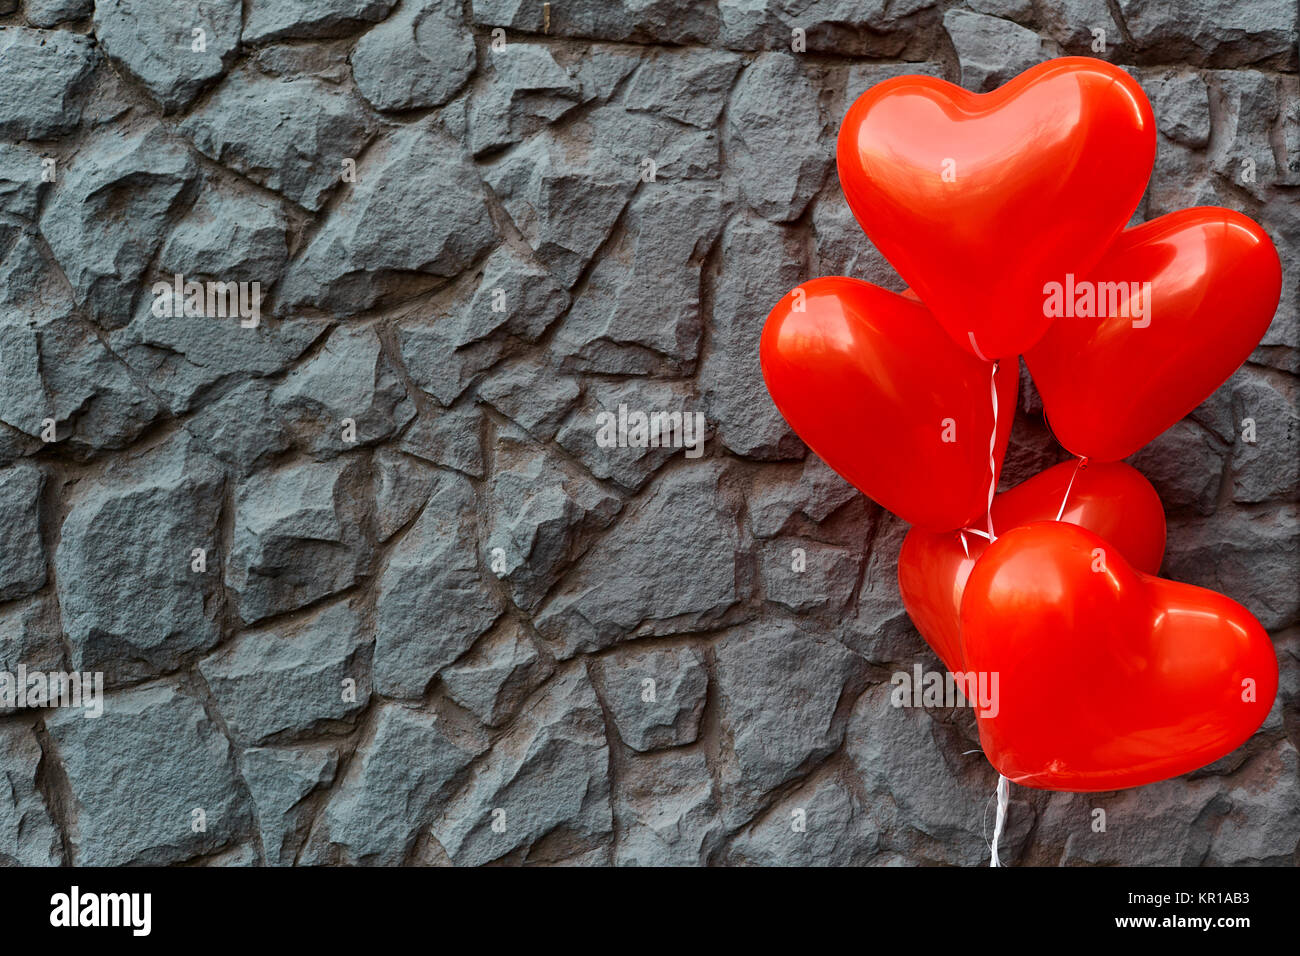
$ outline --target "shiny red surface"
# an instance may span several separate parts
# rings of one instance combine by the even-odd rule
[[[1113,544],[1135,568],[1154,575],[1159,569],[1165,545],[1166,527],[1162,505],[1154,488],[1138,471],[1123,463],[1094,463],[1076,471],[1076,462],[1068,461],[1048,469],[996,497],[992,511],[995,531],[998,535],[1038,521],[1055,520],[1071,478],[1075,476],[1061,520],[1084,527]],[[968,533],[964,550],[958,532],[934,533],[913,527],[906,536],[898,560],[898,580],[903,603],[915,626],[951,672],[964,671],[959,626],[961,600],[969,574],[988,546],[987,540]]]
[[[990,359],[1015,356],[1033,345],[1048,327],[1040,293],[1045,283],[1092,267],[1129,220],[1145,188],[1155,155],[1155,125],[1150,105],[1138,84],[1117,66],[1087,57],[1064,57],[1034,67],[989,94],[973,94],[931,76],[904,76],[875,85],[853,103],[841,127],[837,147],[838,174],[849,205],[867,234],[960,347]]]
[[[961,620],[965,659],[970,670],[998,673],[997,715],[977,716],[982,747],[995,768],[1014,783],[1035,788],[1071,791],[1106,791],[1146,784],[1195,770],[1233,751],[1252,735],[1268,715],[1278,684],[1277,660],[1267,633],[1244,607],[1216,592],[1149,576],[1132,568],[1114,545],[1075,525],[1052,521],[1012,529],[990,546],[971,572],[962,601]],[[1243,700],[1243,681],[1253,681],[1254,700]],[[1097,550],[1104,552],[1105,570],[1094,570]]]
[[[993,425],[990,386],[992,367],[954,346],[921,303],[855,279],[828,276],[807,282],[786,295],[770,312],[760,340],[760,357],[767,388],[784,418],[817,455],[862,492],[911,524],[934,530],[950,530],[967,524],[985,515],[990,477],[989,444]],[[997,374],[1000,409],[996,455],[999,466],[1006,447],[1018,392],[1018,363],[1006,362]],[[956,441],[944,442],[944,419],[953,419]],[[802,289],[805,311],[796,311]]]
[[[1246,216],[1224,208],[1198,207],[1177,211],[1124,232],[1101,262],[1085,276],[1095,287],[1102,282],[1150,282],[1149,326],[1135,328],[1133,317],[1112,313],[1099,318],[1063,317],[1056,320],[1041,341],[1024,356],[1043,400],[1048,422],[1059,441],[1073,454],[1114,461],[1134,453],[1199,405],[1242,364],[1266,332],[1279,301],[1282,276],[1277,252],[1264,230]]]

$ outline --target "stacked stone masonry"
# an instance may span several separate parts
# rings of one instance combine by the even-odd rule
[[[837,123],[854,97],[884,78],[920,71],[984,92],[1046,57],[1095,53],[1129,70],[1150,94],[1160,128],[1156,166],[1136,222],[1193,204],[1222,204],[1254,216],[1274,237],[1287,279],[1275,321],[1249,362],[1198,409],[1132,459],[1160,492],[1170,520],[1165,576],[1218,589],[1247,606],[1273,635],[1282,671],[1276,709],[1247,745],[1203,771],[1133,791],[1084,796],[1014,789],[1001,859],[1012,864],[1295,864],[1300,843],[1300,413],[1300,89],[1294,0],[0,0],[0,669],[102,671],[107,687],[101,718],[62,708],[0,710],[0,864],[977,864],[987,861],[994,773],[981,754],[969,709],[893,709],[888,698],[894,671],[940,667],[901,609],[894,571],[904,526],[833,475],[785,426],[761,383],[756,344],[768,308],[793,284],[826,273],[902,286],[847,212],[832,161]],[[597,416],[620,408],[704,414],[703,452],[598,445]],[[155,284],[185,281],[259,284],[258,316],[159,315]],[[1007,487],[1063,459],[1027,381],[1002,484]]]

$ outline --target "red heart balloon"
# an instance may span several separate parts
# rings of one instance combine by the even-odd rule
[[[760,357],[766,386],[785,419],[816,454],[858,489],[911,524],[935,530],[959,528],[985,515],[988,505],[990,442],[993,430],[991,366],[954,347],[922,303],[859,280],[827,276],[803,284],[784,297],[769,314],[760,341]],[[999,410],[995,456],[999,469],[1009,435],[1018,387],[1018,363],[999,368],[996,377]]]
[[[965,661],[972,672],[989,674],[988,685],[997,688],[992,707],[976,712],[982,747],[995,768],[1013,782],[1033,788],[1081,792],[1106,791],[1146,784],[1195,770],[1234,750],[1252,735],[1269,713],[1279,683],[1277,661],[1268,634],[1245,608],[1217,592],[1153,577],[1132,568],[1116,547],[1087,530],[1061,522],[1042,522],[1011,530],[991,545],[972,571],[962,600],[961,621]]]
[[[1046,297],[1067,311],[1024,357],[1041,394],[1048,420],[1058,440],[1074,454],[1100,460],[1117,460],[1132,454],[1198,406],[1248,357],[1268,328],[1279,300],[1282,278],[1278,254],[1267,234],[1249,218],[1225,208],[1197,207],[1171,213],[1124,232],[1096,267],[1068,282],[1063,274]]]
[[[1155,153],[1155,123],[1148,100],[1137,83],[1123,69],[1090,57],[1065,57],[1034,66],[995,91],[979,95],[929,76],[902,76],[878,84],[854,101],[837,136],[837,166],[845,197],[868,236],[961,347],[988,359],[1017,355],[1034,344],[1048,327],[1040,292],[1046,282],[1093,266],[1130,218],[1147,184]]]
[[[1085,528],[1111,542],[1135,568],[1154,575],[1159,569],[1165,545],[1166,526],[1162,505],[1154,487],[1137,471],[1125,463],[1095,463],[1079,469],[1076,462],[1064,462],[1046,470],[996,497],[991,511],[996,534],[1035,522],[1054,520],[1060,511],[1062,520]],[[905,537],[898,561],[898,580],[903,603],[914,624],[951,673],[964,672],[959,625],[962,594],[971,571],[988,546],[987,539],[967,534],[964,548],[960,532],[936,533],[913,527]]]

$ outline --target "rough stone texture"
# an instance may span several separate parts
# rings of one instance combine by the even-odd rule
[[[355,97],[334,85],[311,77],[272,77],[247,68],[229,76],[181,126],[202,153],[312,211],[319,211],[331,190],[341,181],[345,160],[357,160],[370,137],[371,124]]]
[[[220,581],[221,547],[219,525],[224,479],[216,466],[188,436],[183,434],[138,459],[122,462],[99,481],[79,486],[71,495],[53,561],[63,627],[71,648],[72,666],[79,670],[103,670],[111,677],[137,678],[176,668],[194,652],[208,649],[221,639],[223,597]],[[206,570],[194,571],[195,549],[206,553]]]
[[[59,865],[64,862],[59,833],[53,823],[35,782],[43,754],[40,745],[31,728],[21,723],[11,723],[0,726],[0,780],[6,781],[6,787],[0,790],[0,865],[13,866]]]
[[[133,303],[143,296],[141,276],[160,246],[171,218],[182,209],[191,193],[196,169],[195,160],[158,125],[124,133],[120,131],[105,132],[88,143],[68,164],[52,193],[41,218],[41,230],[80,303],[95,320],[110,330],[126,324],[131,319]],[[136,228],[122,229],[122,222],[132,223]]]
[[[0,709],[0,864],[985,865],[994,785],[969,708],[894,709],[891,674],[939,666],[900,606],[895,566],[907,525],[869,502],[806,449],[771,405],[756,348],[767,309],[796,282],[841,273],[901,291],[902,283],[854,222],[834,172],[835,132],[852,99],[881,80],[916,72],[986,90],[1056,53],[1100,55],[1132,72],[1152,98],[1159,130],[1156,166],[1135,222],[1193,204],[1226,204],[1261,221],[1282,256],[1285,290],[1274,322],[1247,364],[1196,410],[1130,459],[1158,488],[1169,520],[1164,576],[1217,589],[1250,608],[1274,637],[1282,670],[1278,704],[1256,736],[1209,768],[1146,788],[1086,796],[1013,789],[1002,861],[1038,865],[1244,865],[1300,863],[1300,100],[1294,0],[612,0],[549,4],[520,0],[29,0],[0,6],[0,670],[102,670],[108,689],[102,718],[67,709]],[[260,318],[155,315],[155,284],[194,281],[259,283]],[[1025,370],[1003,487],[1064,459]],[[597,441],[602,420],[629,412],[704,415],[702,455],[635,437]]]
[[[0,28],[0,82],[5,90],[4,102],[0,104],[0,136],[8,141],[32,139],[41,140],[63,135],[75,129],[80,120],[82,108],[82,91],[88,86],[94,63],[93,47],[85,37],[66,31],[45,32],[9,26]]]
[[[687,646],[646,652],[623,649],[601,659],[597,671],[604,689],[603,696],[621,740],[635,751],[642,752],[692,743],[698,738],[708,682],[703,656],[696,648]]]
[[[961,85],[975,92],[986,92],[999,86],[1026,69],[1051,56],[1055,51],[1032,31],[1008,20],[955,8],[944,14],[944,25],[955,47],[961,66]]]
[[[315,38],[349,34],[363,25],[383,20],[396,5],[397,0],[253,0],[249,3],[241,38],[245,44],[285,39]]]
[[[71,797],[73,863],[90,866],[111,864],[167,864],[213,854],[246,839],[252,822],[247,789],[237,776],[233,748],[198,700],[168,682],[162,682],[108,696],[102,717],[88,720],[79,710],[57,710],[48,720],[48,732],[66,771]]]
[[[353,75],[359,91],[377,110],[394,111],[439,106],[451,98],[466,81],[474,70],[476,55],[473,35],[461,27],[461,0],[404,0],[397,12],[365,35],[354,48],[351,58]]]
[[[364,710],[370,698],[369,659],[372,639],[363,635],[360,615],[346,604],[332,605],[292,634],[276,628],[244,632],[232,645],[203,660],[198,668],[211,689],[232,738],[243,746],[304,736],[342,722]]]
[[[235,492],[233,541],[225,584],[238,595],[239,616],[248,623],[296,609],[353,586],[370,562],[372,553],[364,525],[366,506],[364,464],[353,457],[321,463],[302,463],[260,471],[241,483]]]
[[[29,464],[21,464],[0,472],[0,535],[5,542],[4,552],[0,556],[0,603],[37,591],[46,581],[45,553],[41,531],[40,500],[45,478],[39,469]]]
[[[241,0],[212,0],[201,5],[176,4],[169,0],[95,0],[94,27],[96,37],[108,57],[142,85],[166,113],[188,108],[203,90],[221,77],[239,44],[242,16]]]

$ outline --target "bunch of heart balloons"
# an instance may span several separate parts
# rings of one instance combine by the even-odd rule
[[[901,295],[849,277],[816,278],[792,290],[771,310],[760,343],[763,375],[776,406],[813,452],[868,496],[912,525],[900,554],[898,576],[904,604],[917,627],[953,674],[997,674],[998,706],[975,709],[982,748],[993,766],[1011,782],[1048,790],[1105,791],[1145,784],[1195,770],[1238,748],[1267,717],[1277,690],[1277,661],[1267,632],[1243,606],[1217,592],[1158,578],[1166,538],[1162,504],[1147,480],[1122,461],[1194,409],[1243,363],[1268,328],[1281,293],[1281,265],[1270,239],[1254,221],[1226,208],[1192,207],[1126,229],[1150,177],[1157,142],[1152,108],[1129,74],[1101,60],[1071,56],[1043,63],[982,96],[928,76],[902,76],[874,86],[852,104],[840,130],[836,157],[842,188],[861,227],[910,288]],[[1050,428],[1074,458],[994,497],[1018,396],[1020,355],[1036,383]]]

